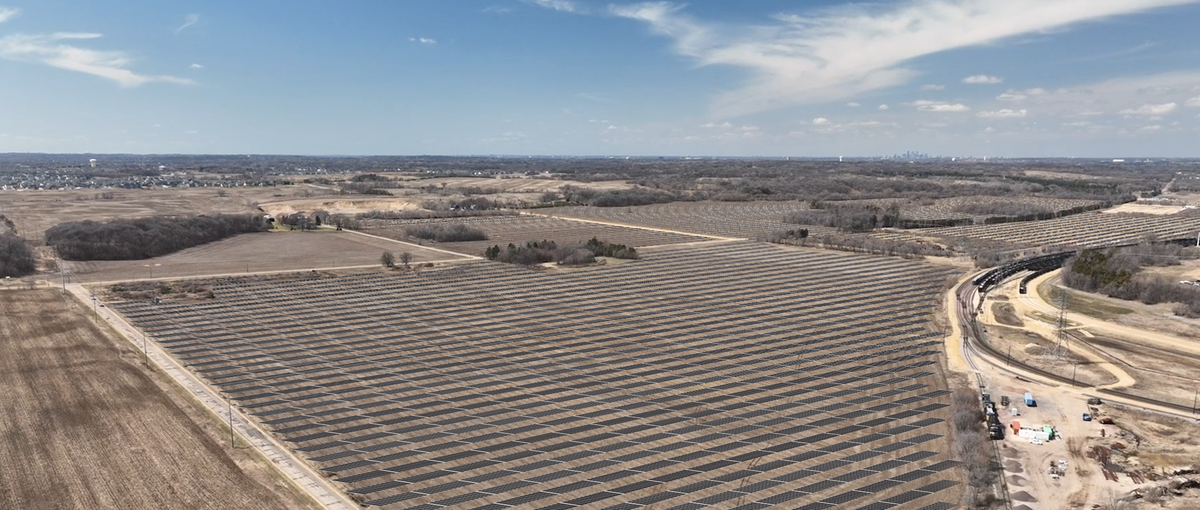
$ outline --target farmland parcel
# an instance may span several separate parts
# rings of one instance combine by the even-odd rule
[[[222,510],[233,508],[283,509],[316,507],[295,498],[289,485],[274,479],[274,472],[237,449],[231,453],[212,437],[219,430],[175,394],[161,390],[156,375],[139,366],[139,356],[92,323],[79,309],[70,309],[60,292],[52,290],[0,291],[0,387],[4,388],[0,409],[0,508],[85,508],[92,509],[181,508]]]
[[[540,273],[501,264],[477,263],[437,271],[217,287],[216,299],[196,304],[122,303],[117,308],[201,376],[235,398],[239,405],[364,504],[395,509],[609,508],[628,509],[684,504],[792,508],[950,508],[957,497],[956,463],[947,458],[946,394],[936,357],[941,338],[927,326],[935,300],[949,274],[945,269],[897,260],[789,249],[754,243],[727,243],[696,248],[651,250],[641,260],[603,270],[574,273]]]

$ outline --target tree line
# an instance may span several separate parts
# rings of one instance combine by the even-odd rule
[[[0,277],[19,277],[34,273],[36,269],[36,260],[33,250],[25,239],[10,233],[0,232]]]
[[[407,227],[405,231],[408,236],[416,238],[441,242],[463,242],[487,240],[489,236],[481,229],[455,223],[448,225],[416,225]]]
[[[88,220],[62,223],[48,229],[45,235],[46,243],[57,250],[60,257],[67,260],[85,261],[94,260],[135,260],[155,257],[245,233],[267,231],[271,224],[259,215],[223,215],[184,217],[161,216],[130,219],[118,219],[102,222]]]
[[[1106,250],[1086,250],[1066,262],[1061,276],[1066,287],[1089,292],[1101,293],[1115,298],[1141,302],[1147,304],[1176,303],[1175,314],[1188,317],[1200,317],[1200,287],[1183,284],[1165,276],[1143,273],[1142,268],[1149,266],[1179,265],[1181,258],[1196,258],[1200,256],[1194,248],[1190,249],[1175,245],[1147,245]]]
[[[540,242],[530,241],[521,247],[511,243],[505,248],[495,245],[485,250],[485,256],[490,260],[530,266],[545,263],[556,263],[560,265],[585,265],[595,263],[600,256],[622,259],[638,259],[638,254],[635,248],[620,244],[604,242],[594,237],[585,243],[559,246],[555,241],[544,240]]]

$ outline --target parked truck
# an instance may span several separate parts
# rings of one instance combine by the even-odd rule
[[[1036,402],[1032,393],[1026,391],[1024,394],[1025,405],[1029,407],[1036,407]]]

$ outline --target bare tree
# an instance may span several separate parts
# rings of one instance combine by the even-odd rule
[[[410,269],[410,265],[413,260],[413,255],[409,252],[402,252],[399,259],[405,270]]]
[[[388,251],[384,251],[381,256],[380,261],[381,265],[386,268],[391,268],[395,267],[395,256],[392,252]]]

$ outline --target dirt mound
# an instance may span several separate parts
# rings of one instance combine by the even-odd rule
[[[1028,480],[1025,478],[1018,475],[1014,475],[1009,477],[1009,484],[1013,486],[1020,487],[1025,486]]]
[[[1025,353],[1032,355],[1043,355],[1047,350],[1043,347],[1033,343],[1025,345],[1024,349]]]
[[[1021,463],[1017,461],[1013,460],[1009,460],[1004,463],[1004,467],[1005,471],[1012,473],[1023,473],[1024,471]]]
[[[1025,491],[1020,491],[1012,494],[1011,499],[1015,501],[1026,502],[1038,502],[1037,498]]]

